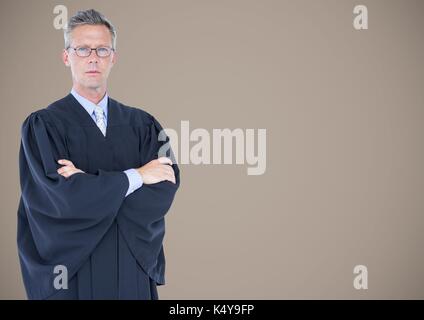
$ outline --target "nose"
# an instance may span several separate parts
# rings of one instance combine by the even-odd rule
[[[98,61],[98,58],[96,52],[92,52],[88,58],[88,62],[89,64],[94,63],[96,63],[97,65]]]

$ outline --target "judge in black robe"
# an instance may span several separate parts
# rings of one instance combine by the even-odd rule
[[[21,266],[25,288],[29,299],[158,299],[156,286],[165,284],[165,258],[163,244],[165,229],[165,216],[171,205],[180,183],[179,169],[174,161],[173,166],[176,182],[164,181],[154,184],[145,184],[125,198],[129,185],[129,179],[123,171],[132,168],[138,168],[158,157],[159,150],[163,145],[167,151],[166,156],[172,158],[168,136],[163,142],[158,138],[162,127],[154,117],[143,110],[126,106],[109,97],[107,129],[105,137],[93,120],[73,96],[70,95],[30,114],[23,123],[21,131],[22,136],[19,157],[21,195],[18,211],[18,232],[17,239]],[[66,178],[58,173],[59,159],[68,159],[81,171]],[[57,275],[55,266],[65,266],[67,271],[68,289],[57,289],[54,284]]]

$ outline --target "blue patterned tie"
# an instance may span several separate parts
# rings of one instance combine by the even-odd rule
[[[94,111],[95,113],[96,123],[99,128],[105,137],[106,131],[106,124],[103,110],[101,106],[97,105],[96,106]]]

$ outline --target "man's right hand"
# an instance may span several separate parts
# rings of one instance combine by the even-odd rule
[[[142,176],[143,184],[154,184],[163,181],[167,180],[175,184],[176,183],[174,171],[172,167],[172,160],[166,157],[162,157],[157,159],[156,159],[149,162],[143,166],[137,169],[138,173]]]

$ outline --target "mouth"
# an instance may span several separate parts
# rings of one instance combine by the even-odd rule
[[[100,74],[100,72],[96,70],[90,70],[92,71],[87,71],[86,74],[91,75],[96,75]]]

